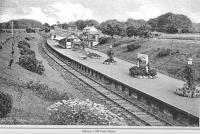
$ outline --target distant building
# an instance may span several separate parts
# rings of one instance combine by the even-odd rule
[[[83,39],[84,43],[88,45],[90,47],[97,45],[99,42],[99,37],[101,33],[101,32],[97,30],[94,26],[88,26],[84,28],[83,31]]]
[[[77,30],[77,26],[75,25],[68,25],[68,29],[66,30],[72,31],[76,31]]]
[[[78,44],[81,42],[81,41],[77,35],[75,34],[70,34],[66,37],[56,36],[55,38],[51,38],[55,40],[59,43],[59,45],[60,47],[69,49],[73,47],[73,45]]]
[[[83,30],[83,32],[97,32],[98,30],[93,26],[86,26]]]
[[[55,25],[54,27],[55,31],[57,29],[62,29],[62,27],[57,25]]]

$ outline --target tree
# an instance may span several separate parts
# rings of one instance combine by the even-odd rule
[[[127,35],[128,37],[137,36],[138,32],[138,30],[135,26],[131,25],[126,28]]]
[[[98,22],[95,20],[79,20],[74,23],[76,25],[79,30],[83,30],[86,26],[94,26],[95,28],[99,28],[99,22]]]
[[[44,23],[44,26],[48,28],[50,28],[50,25],[48,23]]]
[[[108,20],[104,22],[103,21],[100,25],[100,29],[102,32],[103,33],[109,35],[113,38],[114,35],[124,36],[126,32],[125,31],[125,25],[121,22],[118,21],[114,19],[115,20]]]
[[[158,31],[171,33],[186,32],[192,31],[191,30],[192,26],[192,22],[191,21],[187,16],[180,14],[174,14],[170,12],[165,14],[164,14],[156,18],[152,19],[151,19],[147,22],[153,27],[151,28],[156,28]]]
[[[98,29],[99,27],[99,22],[95,20],[85,20],[85,23],[89,26],[93,26]]]
[[[83,20],[79,20],[75,22],[75,24],[77,27],[77,29],[82,30],[87,26],[87,23]]]
[[[156,31],[157,27],[158,19],[156,18],[152,18],[154,19],[150,19],[150,20],[146,22],[151,26],[151,30],[153,31]]]
[[[147,37],[147,33],[148,33],[150,29],[150,25],[149,25],[143,20],[137,20],[129,19],[125,22],[126,26],[126,32],[128,37],[137,36],[143,37],[141,36]]]

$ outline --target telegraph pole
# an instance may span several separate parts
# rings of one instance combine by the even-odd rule
[[[12,38],[13,36],[13,19],[12,21]]]

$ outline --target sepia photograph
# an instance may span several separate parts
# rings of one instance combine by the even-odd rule
[[[140,130],[146,130],[149,134],[151,130],[161,130],[164,132],[169,130],[180,131],[187,134],[189,130],[194,131],[199,131],[200,97],[200,0],[0,0],[0,130],[19,129],[33,130],[42,129],[46,129],[52,133],[63,129],[67,133],[112,133],[129,133]]]

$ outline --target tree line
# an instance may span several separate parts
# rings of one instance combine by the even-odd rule
[[[148,32],[151,31],[155,31],[169,33],[181,33],[196,32],[200,32],[200,24],[194,24],[187,16],[180,14],[174,14],[169,12],[165,14],[161,15],[156,18],[149,19],[148,21],[142,20],[135,20],[130,18],[128,19],[124,22],[113,19],[107,20],[101,23],[97,21],[92,19],[88,20],[79,20],[67,23],[63,23],[57,22],[58,23],[50,26],[48,23],[43,24],[43,25],[39,22],[34,20],[22,19],[18,20],[14,20],[14,28],[18,28],[37,27],[42,27],[53,28],[56,24],[66,30],[69,25],[76,25],[78,30],[83,30],[84,27],[89,26],[93,26],[102,31],[102,33],[112,36],[112,37],[116,35],[123,37],[124,36],[132,37],[133,36],[148,36]],[[11,21],[10,21],[6,23],[0,23],[0,28],[10,28],[11,26]]]

